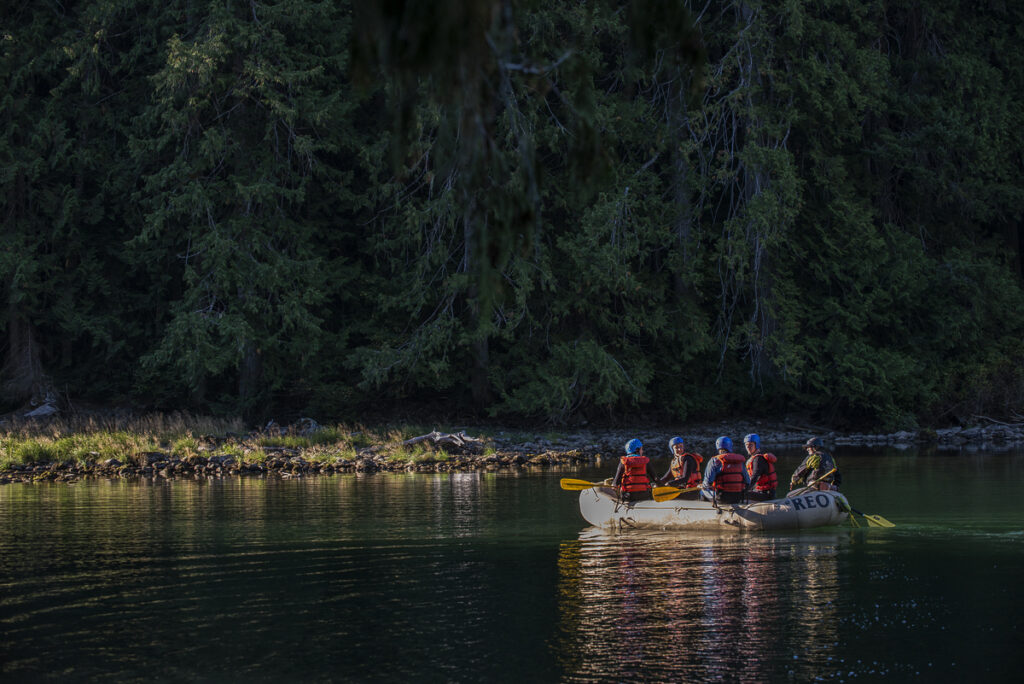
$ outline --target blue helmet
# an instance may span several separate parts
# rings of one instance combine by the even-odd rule
[[[760,448],[761,444],[759,436],[756,434],[752,433],[744,436],[744,443],[754,443],[757,448]]]
[[[638,439],[635,438],[628,441],[625,445],[625,450],[627,455],[636,453],[643,447],[642,442]]]
[[[729,437],[721,436],[716,441],[716,450],[723,450],[732,451],[733,447],[732,441]]]
[[[670,452],[676,444],[681,445],[685,447],[685,443],[682,437],[676,436],[669,440],[668,444]]]

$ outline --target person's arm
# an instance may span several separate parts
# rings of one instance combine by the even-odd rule
[[[710,490],[720,470],[720,464],[718,460],[712,460],[706,468],[702,483],[702,487]]]
[[[704,477],[701,484],[701,495],[708,500],[715,501],[715,494],[713,484],[720,470],[720,462],[713,458],[705,470]]]
[[[617,468],[615,468],[615,476],[611,480],[611,486],[617,486],[621,484],[623,480],[623,475],[626,471],[626,466],[624,466],[622,461],[620,461]]]
[[[749,480],[748,489],[753,488],[753,485],[756,484],[761,477],[767,474],[766,460],[762,457],[756,457],[753,461],[752,473],[749,474]]]
[[[818,454],[814,454],[815,460],[812,464],[811,471],[808,475],[808,483],[819,479],[823,482],[829,483],[834,481],[836,466],[833,458],[826,452]]]
[[[752,473],[750,473],[750,477],[751,483],[755,483],[762,477],[768,474],[768,470],[764,457],[754,458]]]
[[[804,460],[793,474],[790,482],[791,486],[795,484],[806,482],[810,476],[820,463],[820,457],[816,454],[809,454]]]
[[[657,482],[662,483],[660,484],[665,484],[669,483],[672,479],[671,474],[671,467],[670,467],[661,478],[658,478]]]
[[[618,486],[623,480],[623,475],[626,471],[626,466],[624,466],[622,461],[620,461],[617,468],[615,468],[615,475],[611,482],[611,486]]]
[[[822,475],[824,475],[832,470],[832,474],[828,478],[828,482],[833,482],[838,474],[838,468],[834,458],[830,453],[826,452],[823,456],[820,468]]]
[[[833,461],[830,467],[835,469],[830,478],[829,477],[830,482],[838,488],[842,483],[842,477],[841,473],[838,469],[838,464]]]
[[[684,463],[682,473],[679,479],[684,483],[689,482],[691,477],[697,470],[696,462],[694,458],[689,456],[684,459]]]

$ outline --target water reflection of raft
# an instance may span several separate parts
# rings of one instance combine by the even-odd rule
[[[848,519],[850,507],[845,497],[837,491],[795,491],[783,498],[766,501],[741,504],[715,504],[711,502],[675,499],[661,502],[650,500],[627,504],[619,502],[613,489],[606,487],[597,487],[580,491],[580,510],[585,520],[596,527],[660,529],[761,530],[804,529],[841,524]]]

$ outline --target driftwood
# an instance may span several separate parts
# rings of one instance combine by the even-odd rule
[[[403,442],[403,446],[407,447],[417,444],[428,442],[435,447],[442,445],[450,445],[464,451],[474,451],[483,448],[484,441],[482,439],[470,437],[463,432],[453,434],[437,432],[436,430],[428,434],[412,438]]]
[[[272,419],[260,430],[264,435],[273,436],[289,435],[308,436],[323,429],[323,428],[316,420],[306,417],[301,417],[296,423],[286,426],[282,426]]]
[[[986,416],[980,415],[974,415],[973,418],[978,419],[986,420],[992,423],[1005,426],[1012,427],[1020,423],[1009,423],[996,420]]]
[[[812,426],[786,424],[782,427],[789,429],[807,433],[818,434],[831,432],[827,428]]]
[[[24,414],[24,417],[29,418],[50,416],[59,413],[59,409],[53,403],[45,403],[37,408]]]

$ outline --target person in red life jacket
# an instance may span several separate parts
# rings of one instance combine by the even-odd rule
[[[834,457],[827,451],[821,438],[811,437],[805,444],[807,456],[796,469],[791,477],[790,486],[791,490],[805,483],[809,484],[821,479],[815,486],[820,490],[838,490],[842,479]]]
[[[652,498],[651,490],[657,478],[649,459],[643,455],[643,445],[639,439],[630,439],[625,446],[626,455],[621,458],[611,485],[618,488],[620,493],[620,501],[638,501]]]
[[[707,499],[727,503],[739,503],[743,501],[746,491],[750,485],[750,476],[745,466],[745,459],[740,455],[732,452],[733,444],[730,438],[723,436],[716,440],[717,455],[710,460],[705,472],[702,484],[702,496]]]
[[[758,501],[775,499],[778,479],[775,467],[778,458],[773,454],[761,452],[761,441],[758,435],[753,433],[745,436],[744,445],[749,457],[746,463],[746,469],[750,477],[751,489],[748,493],[748,499]]]
[[[669,448],[673,455],[669,469],[659,480],[662,484],[682,488],[696,487],[702,482],[701,467],[703,457],[699,454],[686,451],[685,443],[682,437],[677,436],[670,439]],[[698,499],[698,492],[690,492],[679,496],[678,498]]]

